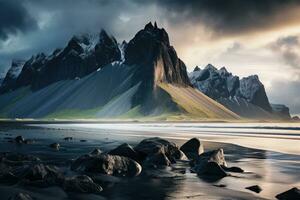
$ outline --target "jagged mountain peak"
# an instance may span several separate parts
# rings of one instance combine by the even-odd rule
[[[20,74],[25,62],[25,60],[19,59],[13,59],[11,63],[11,68],[8,70],[7,75],[8,76],[9,76],[14,79],[16,79],[19,75]]]
[[[227,75],[230,74],[224,66],[223,67],[219,69],[219,73],[223,75]]]
[[[199,66],[196,66],[193,71],[196,72],[196,71],[200,71],[201,70]]]
[[[203,70],[198,70],[194,71],[189,74],[192,84],[201,91],[210,97],[218,101],[219,100],[226,103],[227,99],[233,99],[231,98],[239,99],[243,99],[250,103],[263,109],[266,111],[271,112],[272,110],[267,96],[265,90],[264,85],[260,81],[257,75],[252,75],[241,79],[237,76],[232,75],[225,67],[218,69],[209,63]]]
[[[114,36],[110,35],[103,29],[101,29],[99,36],[99,42],[100,44],[107,43],[112,43],[116,44],[117,42]]]
[[[9,91],[13,89],[16,85],[16,80],[20,74],[23,68],[25,61],[21,59],[13,59],[11,63],[11,66],[7,72],[4,79],[3,80],[1,84],[0,92],[5,91]]]
[[[208,64],[204,69],[215,71],[217,71],[217,68],[211,64]]]
[[[158,28],[156,21],[153,26],[152,22],[149,22],[149,23],[145,25],[144,29],[143,29],[136,34],[138,35],[142,35],[143,37],[147,37],[149,39],[156,40],[160,42],[162,42],[168,45],[170,45],[168,33],[166,32],[164,28]]]
[[[28,62],[25,63],[27,64],[32,64],[40,62],[43,62],[46,58],[47,57],[45,53],[39,53],[35,55],[34,55],[30,58]]]
[[[128,44],[125,53],[125,64],[130,65],[134,65],[141,69],[140,75],[148,78],[153,79],[154,83],[158,82],[162,82],[173,83],[184,85],[190,85],[186,70],[185,64],[179,59],[175,50],[171,45],[170,47],[169,38],[167,32],[162,28],[158,28],[156,23],[154,26],[150,21],[144,29],[140,30]]]
[[[262,83],[259,79],[258,75],[250,75],[252,76],[245,77],[240,80],[240,86],[238,92],[237,90],[237,95],[248,100],[249,102],[259,106],[265,110],[271,112],[272,110],[267,95],[265,91],[264,85]]]

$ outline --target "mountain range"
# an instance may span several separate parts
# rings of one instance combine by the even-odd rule
[[[117,119],[139,118],[170,119],[217,119],[236,120],[244,118],[262,118],[273,119],[282,118],[286,119],[290,118],[288,108],[282,105],[274,105],[270,104],[263,85],[256,75],[241,79],[229,73],[225,68],[218,70],[210,64],[202,70],[198,67],[191,73],[187,72],[185,64],[178,56],[174,48],[170,43],[168,33],[162,28],[158,28],[156,23],[150,22],[128,42],[123,41],[120,45],[115,38],[103,30],[98,34],[88,34],[73,36],[64,48],[55,50],[49,55],[42,53],[32,56],[28,61],[18,60],[13,60],[12,65],[2,82],[0,88],[0,117],[5,118],[44,118],[48,119],[59,118],[112,118]]]
[[[190,80],[194,87],[197,88],[206,95],[220,103],[232,111],[243,117],[248,118],[271,119],[290,119],[291,117],[289,112],[289,108],[284,105],[280,104],[271,104],[267,96],[264,86],[259,79],[258,75],[252,75],[241,79],[238,77],[227,71],[225,67],[218,69],[209,63],[205,68],[201,69],[197,66],[195,68],[193,72],[189,73]]]

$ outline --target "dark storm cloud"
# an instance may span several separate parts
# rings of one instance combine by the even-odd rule
[[[300,6],[300,0],[191,0],[187,1],[183,0],[155,0],[156,4],[166,9],[166,17],[170,19],[173,23],[182,23],[191,21],[205,24],[208,27],[212,28],[216,33],[231,34],[237,34],[245,31],[256,30],[262,28],[269,28],[278,24],[276,23],[285,22],[291,20],[288,16],[290,9]],[[144,1],[136,0],[136,2],[144,3]],[[146,1],[150,3],[154,1]]]
[[[16,58],[27,59],[33,55],[40,52],[51,53],[54,49],[64,47],[70,38],[75,34],[90,33],[94,33],[98,32],[103,28],[118,38],[127,38],[133,36],[133,32],[137,30],[137,26],[141,25],[141,22],[136,19],[134,24],[133,22],[123,23],[120,19],[120,15],[134,14],[137,10],[135,4],[128,1],[88,0],[22,0],[0,0],[0,68],[7,70],[10,65],[12,59]],[[3,42],[4,40],[9,41],[9,44]],[[18,32],[25,33],[17,35]],[[12,37],[12,34],[18,37]],[[8,40],[11,36],[12,40]],[[17,48],[12,48],[13,45]],[[34,30],[29,32],[28,30]],[[143,19],[143,24],[145,23]]]
[[[50,52],[59,47],[63,47],[72,36],[72,35],[86,32],[93,33],[100,31],[103,28],[120,40],[132,38],[136,32],[144,26],[147,22],[157,20],[159,25],[165,25],[173,28],[173,35],[178,35],[175,30],[185,27],[180,25],[190,24],[192,25],[199,24],[204,24],[212,31],[216,33],[225,33],[227,34],[245,32],[266,26],[275,24],[273,18],[276,14],[280,13],[283,22],[285,19],[285,9],[299,5],[300,1],[296,0],[191,0],[187,1],[181,0],[154,0],[150,1],[138,0],[25,0],[0,0],[0,65],[4,66],[8,66],[12,58],[28,58],[33,54],[41,52]],[[6,47],[1,44],[1,39],[8,39],[13,34],[22,32],[21,36]],[[17,48],[10,48],[13,44]]]
[[[272,51],[278,54],[285,63],[298,71],[298,72],[300,76],[300,49],[299,36],[289,36],[285,37],[282,37],[280,38],[276,41],[270,44],[269,47]]]
[[[0,40],[6,40],[9,36],[10,34],[14,34],[20,31],[21,32],[25,32],[29,30],[35,29],[37,26],[36,22],[28,12],[22,3],[22,1],[16,0],[0,0]]]

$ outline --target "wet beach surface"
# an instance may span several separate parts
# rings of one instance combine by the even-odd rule
[[[98,148],[104,151],[108,151],[125,142],[134,146],[146,137],[160,136],[174,142],[180,147],[186,140],[197,135],[204,144],[205,151],[223,147],[228,165],[240,167],[246,171],[242,173],[231,173],[232,175],[219,180],[205,180],[190,172],[188,162],[178,162],[174,165],[165,169],[143,170],[139,176],[132,178],[111,178],[100,194],[89,194],[67,193],[59,187],[40,188],[18,184],[12,185],[1,184],[0,189],[1,199],[7,199],[14,194],[23,191],[38,199],[200,199],[251,199],[256,198],[275,199],[275,195],[294,187],[300,187],[300,156],[295,151],[295,144],[299,143],[297,126],[290,130],[276,129],[274,133],[279,131],[290,134],[279,138],[273,137],[267,139],[282,143],[282,140],[291,140],[291,151],[283,153],[262,149],[243,147],[236,144],[238,140],[232,136],[218,135],[220,127],[211,128],[208,132],[205,127],[201,130],[193,125],[185,127],[186,133],[182,129],[169,124],[145,126],[115,125],[108,124],[104,125],[87,124],[83,125],[73,124],[26,124],[18,123],[12,124],[0,123],[0,152],[16,152],[38,156],[43,161],[54,163],[63,170],[66,175],[74,173],[69,168],[69,161]],[[247,133],[249,138],[249,128],[252,139],[247,147],[254,143],[264,143],[266,131],[261,139],[257,132],[262,131],[247,127]],[[34,144],[17,144],[11,141],[18,135],[22,135],[26,139],[34,139]],[[263,190],[258,194],[244,188],[253,185],[259,185]],[[58,151],[48,146],[56,141],[61,146]],[[64,140],[65,137],[72,137],[72,140]],[[235,144],[230,144],[230,140],[235,140]],[[205,128],[207,134],[200,134],[204,132]],[[258,135],[255,139],[252,135]],[[267,144],[265,149],[269,149]],[[280,152],[285,149],[279,149]]]

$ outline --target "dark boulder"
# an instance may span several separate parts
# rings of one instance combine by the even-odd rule
[[[158,153],[153,155],[152,155],[146,158],[145,163],[145,165],[154,167],[156,168],[162,166],[169,166],[171,165],[171,161],[168,158],[164,153]]]
[[[193,168],[192,170],[196,172],[199,176],[206,176],[220,178],[227,176],[227,174],[222,167],[227,165],[224,156],[223,149],[216,149],[218,150],[209,151],[201,154],[197,157],[193,163]]]
[[[168,159],[170,161],[173,163],[174,163],[176,159],[181,159],[182,157],[182,153],[179,149],[175,143],[171,142],[168,141],[158,137],[153,137],[155,138],[150,138],[142,140],[134,149],[136,151],[144,158],[151,157],[157,154],[165,154],[165,155]]]
[[[64,179],[62,186],[64,190],[69,192],[88,193],[98,193],[102,191],[103,190],[101,186],[93,182],[93,181],[89,176],[83,175],[77,175],[79,176],[68,177]]]
[[[208,162],[200,168],[197,169],[197,174],[200,176],[206,176],[211,177],[222,178],[227,176],[227,173],[223,170],[221,166],[215,162]]]
[[[18,136],[15,138],[15,142],[20,144],[23,143],[24,143],[25,139],[24,140],[23,136]]]
[[[113,155],[117,155],[127,157],[132,159],[136,161],[140,161],[140,159],[141,159],[139,154],[133,149],[133,147],[126,143],[125,143],[123,144],[122,144],[114,149],[108,152],[108,154]]]
[[[289,190],[284,192],[277,195],[276,196],[277,199],[282,200],[299,200],[300,198],[300,190],[297,188],[295,187]]]
[[[180,147],[180,150],[186,154],[189,159],[193,159],[200,154],[203,153],[204,149],[203,146],[198,138],[193,138],[191,139],[185,143]]]
[[[90,155],[84,155],[80,157],[73,162],[71,166],[71,169],[75,171],[79,171],[105,174],[117,176],[135,176],[139,175],[142,169],[142,167],[135,161],[129,158],[115,155],[103,154],[98,155],[94,155],[88,154]]]
[[[215,162],[220,165],[223,166],[227,166],[227,163],[226,163],[223,149],[216,149],[218,150],[214,150],[206,152],[205,152],[199,155],[196,160],[196,164],[201,164],[203,161],[208,162]]]
[[[67,137],[63,138],[65,141],[69,141],[73,140],[73,137]]]
[[[15,168],[12,172],[12,174],[13,174],[25,183],[31,185],[42,187],[46,187],[50,186],[55,185],[59,182],[62,176],[57,167],[55,166],[40,164],[34,164],[36,165],[23,166],[19,168]]]
[[[53,143],[49,145],[49,147],[54,149],[59,150],[60,146],[60,144],[58,143]]]
[[[245,189],[247,189],[257,193],[259,193],[263,190],[262,189],[261,187],[257,185],[253,185],[253,186],[246,187]]]

